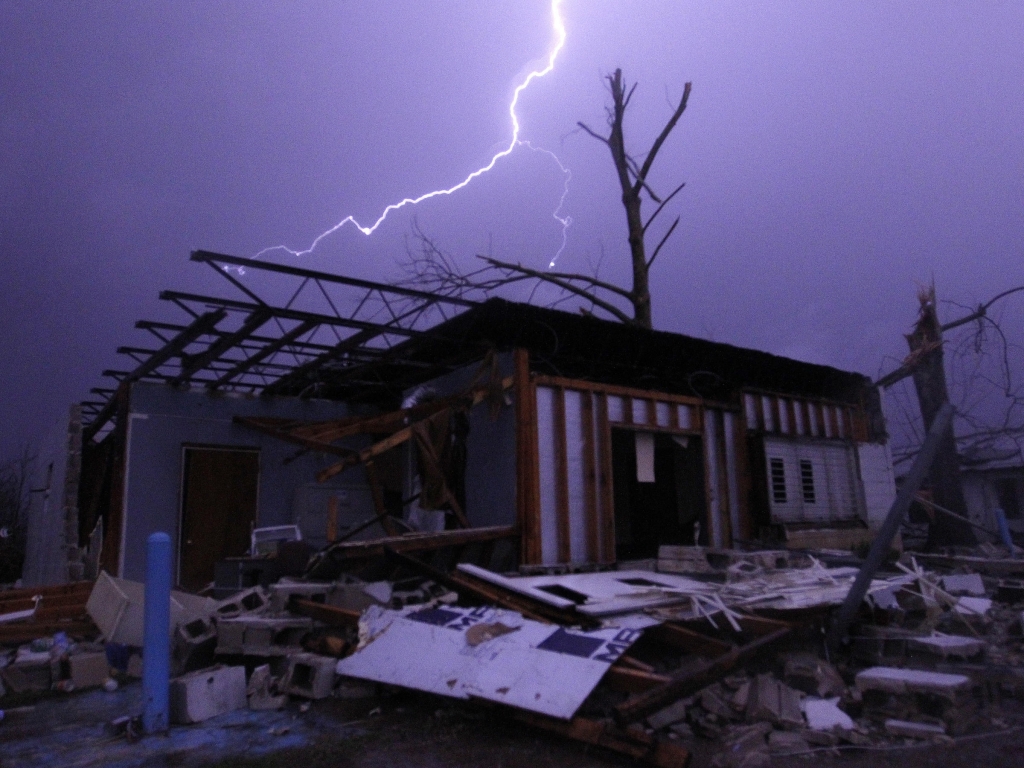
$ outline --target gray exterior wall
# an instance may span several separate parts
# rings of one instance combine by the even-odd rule
[[[329,420],[351,415],[346,403],[288,398],[267,399],[201,391],[179,390],[164,385],[139,383],[132,386],[127,441],[120,573],[124,578],[140,580],[144,578],[146,538],[155,531],[168,532],[174,544],[177,567],[184,447],[234,447],[260,450],[257,526],[281,525],[296,522],[296,504],[308,504],[308,494],[299,490],[315,482],[315,473],[335,462],[337,457],[309,452],[285,465],[284,460],[295,455],[299,447],[233,423],[233,416],[268,417],[308,420]],[[350,489],[352,498],[369,499],[369,494],[358,490],[366,488],[364,469],[356,466],[336,476],[322,488]],[[353,510],[353,514],[362,518],[373,514],[372,508]],[[361,447],[365,441],[351,443],[352,447]]]
[[[39,586],[59,584],[82,577],[80,564],[72,561],[72,554],[77,552],[77,474],[80,470],[80,408],[76,405],[71,407],[69,416],[57,418],[41,441],[32,470],[27,526],[26,554],[22,577],[24,586]]]
[[[514,390],[508,389],[506,394],[511,405],[503,405],[496,421],[491,420],[489,404],[485,401],[474,407],[469,414],[470,431],[467,440],[466,494],[466,515],[471,525],[477,527],[511,525],[516,522],[516,463]],[[423,386],[433,388],[440,397],[457,394],[466,390],[480,369],[478,363],[429,382]],[[502,378],[513,374],[513,360],[511,354],[500,354],[499,368]],[[418,388],[405,392],[406,397]],[[410,464],[410,471],[414,470],[414,464]]]

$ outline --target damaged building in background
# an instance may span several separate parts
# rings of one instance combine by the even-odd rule
[[[138,713],[137,679],[159,633],[147,628],[147,547],[168,546],[168,606],[169,704],[164,723],[214,730],[226,753],[286,747],[279,737],[293,731],[308,743],[353,722],[302,716],[316,699],[339,698],[367,717],[424,705],[435,715],[461,706],[475,724],[517,722],[666,768],[686,768],[693,756],[717,768],[764,768],[772,755],[808,755],[822,749],[886,748],[1018,730],[1024,689],[1024,560],[1013,542],[898,554],[900,530],[912,504],[940,509],[920,487],[954,413],[944,402],[897,495],[877,389],[865,376],[731,346],[498,299],[482,302],[206,252],[195,252],[235,293],[227,298],[166,290],[163,295],[186,319],[138,322],[159,344],[118,350],[133,362],[54,431],[38,462],[23,588],[0,593],[0,695],[12,716],[4,752],[27,765],[105,759],[112,742],[90,718],[117,710],[105,731],[131,746],[147,726]],[[982,466],[964,473],[968,499],[994,494],[1014,526],[1019,478],[1013,466]],[[61,738],[20,703],[53,692],[85,691],[66,712],[51,702]]]
[[[193,590],[245,569],[260,529],[286,531],[300,557],[327,546],[407,533],[464,531],[464,542],[486,544],[505,570],[518,566],[597,565],[656,558],[661,545],[704,544],[722,549],[755,541],[793,547],[851,547],[871,539],[895,493],[878,393],[865,376],[738,347],[499,299],[482,302],[200,251],[191,259],[210,266],[232,286],[231,298],[165,291],[160,296],[185,314],[184,322],[138,322],[159,344],[118,349],[132,365],[104,373],[115,383],[82,407],[66,441],[56,440],[58,488],[32,528],[25,583],[59,582],[99,572],[140,579],[143,543],[152,531],[168,531],[176,550],[176,583]]]

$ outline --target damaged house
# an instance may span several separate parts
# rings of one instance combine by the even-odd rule
[[[714,342],[498,299],[479,302],[287,266],[198,251],[191,260],[207,264],[232,286],[230,299],[165,290],[160,296],[186,314],[184,322],[139,322],[160,343],[119,349],[132,364],[106,373],[115,383],[82,407],[70,441],[76,470],[57,473],[65,486],[50,493],[65,500],[34,525],[26,581],[68,580],[68,573],[43,577],[39,563],[56,560],[93,576],[99,569],[126,578],[141,579],[145,537],[158,529],[169,533],[176,551],[176,583],[193,590],[247,565],[263,529],[275,528],[305,542],[307,552],[399,536],[485,544],[504,570],[522,566],[588,566],[656,558],[661,546],[695,544],[730,549],[756,540],[793,547],[851,547],[867,540],[884,518],[895,491],[879,397],[867,376]]]

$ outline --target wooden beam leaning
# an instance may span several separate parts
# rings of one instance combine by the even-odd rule
[[[753,656],[762,649],[782,640],[791,632],[791,627],[784,627],[766,634],[715,659],[706,662],[678,676],[673,676],[671,681],[630,698],[613,709],[613,714],[617,722],[624,724],[637,721],[674,701],[697,691],[726,674],[737,665]]]
[[[516,494],[517,518],[522,534],[520,557],[522,563],[531,564],[540,563],[542,559],[540,536],[539,467],[537,427],[536,392],[530,374],[528,349],[516,348],[513,353],[514,365],[516,462]]]
[[[659,768],[685,768],[689,765],[690,755],[681,745],[665,740],[661,740],[637,727],[622,728],[610,721],[579,717],[566,721],[520,710],[513,710],[512,714],[520,721],[574,740],[604,748],[628,756]]]

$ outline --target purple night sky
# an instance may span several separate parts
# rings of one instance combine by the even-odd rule
[[[223,292],[210,270],[187,262],[194,247],[248,257],[278,243],[300,250],[348,214],[371,223],[389,203],[455,184],[509,144],[511,90],[543,60],[553,41],[549,0],[494,2],[153,2],[0,0],[0,324],[0,460],[44,432],[118,360],[117,345],[149,343],[132,325],[137,318],[181,319],[156,296],[161,288]],[[578,119],[602,130],[607,96],[602,76],[618,67],[639,86],[629,114],[627,140],[637,152],[647,148],[688,81],[694,81],[689,108],[656,163],[652,184],[664,192],[687,180],[673,207],[683,221],[652,272],[655,326],[875,375],[895,366],[916,311],[915,287],[934,278],[940,298],[971,305],[1024,281],[1020,245],[1024,240],[1024,3],[798,1],[744,2],[564,0],[567,41],[551,74],[532,83],[520,99],[521,138],[557,153],[573,175],[562,212],[573,219],[559,269],[583,272],[604,253],[602,278],[628,280],[624,217],[607,148],[574,128]],[[481,251],[543,269],[559,247],[562,230],[553,216],[564,177],[549,156],[520,147],[472,185],[455,194],[395,212],[370,238],[347,226],[300,259],[278,252],[269,259],[382,280],[395,279],[413,221],[466,266]],[[1017,297],[1003,308],[1007,329],[1020,340],[1024,298]],[[948,321],[963,312],[944,304],[939,315]]]

